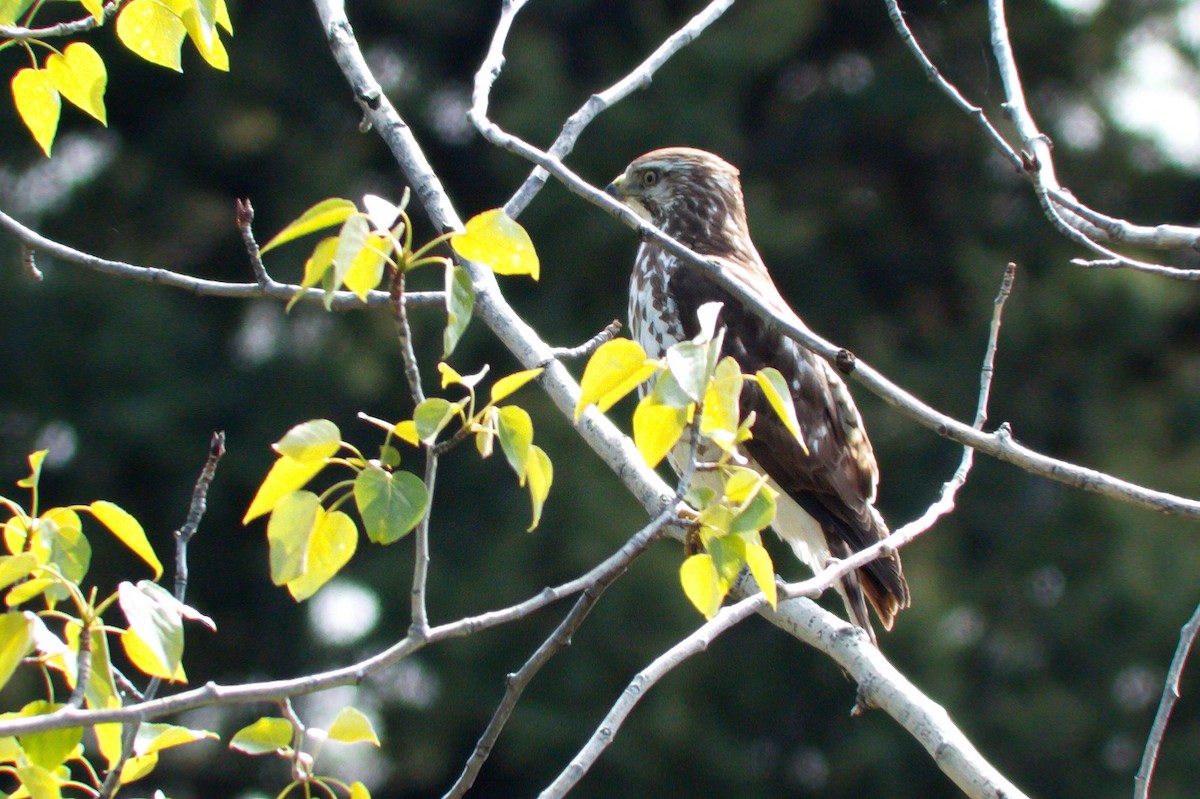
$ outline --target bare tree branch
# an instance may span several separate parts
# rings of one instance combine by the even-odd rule
[[[156,267],[146,267],[97,257],[46,238],[0,211],[0,227],[9,231],[29,252],[29,262],[32,262],[32,251],[41,251],[57,259],[76,264],[109,276],[185,290],[199,296],[248,299],[261,298],[289,301],[297,292],[304,291],[303,301],[313,303],[324,303],[327,295],[323,290],[278,282],[268,277],[265,283],[232,283],[198,278]],[[390,301],[386,291],[371,291],[365,303],[350,291],[339,291],[334,294],[331,307],[338,310],[350,310],[368,307],[383,307]],[[444,293],[439,291],[407,293],[404,300],[411,307],[444,307]]]
[[[34,28],[12,25],[0,25],[0,38],[24,41],[32,39],[44,39],[71,36],[92,30],[108,22],[128,0],[113,0],[103,6],[100,21],[91,15],[79,19],[40,28]]]
[[[1158,709],[1156,713],[1139,768],[1134,780],[1134,799],[1147,799],[1154,770],[1165,731],[1175,704],[1180,697],[1180,683],[1183,669],[1192,646],[1200,630],[1200,606],[1198,606],[1190,619],[1181,630],[1180,640],[1171,662]]]

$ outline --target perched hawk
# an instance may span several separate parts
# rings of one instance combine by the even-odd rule
[[[651,357],[662,357],[670,346],[698,334],[697,308],[710,301],[723,302],[720,319],[726,327],[722,355],[733,355],[745,374],[774,366],[787,381],[809,452],[805,452],[770,407],[757,385],[748,380],[741,396],[741,413],[757,412],[752,439],[741,446],[753,467],[767,474],[779,495],[774,530],[814,572],[823,568],[831,557],[843,558],[882,539],[890,532],[874,505],[878,475],[876,461],[859,412],[842,379],[825,360],[773,331],[734,297],[696,269],[648,241],[638,251],[631,279],[629,313],[631,332]],[[666,233],[720,267],[784,319],[799,321],[778,291],[750,238],[737,169],[711,153],[689,148],[655,149],[635,160],[605,190]],[[839,589],[851,619],[874,639],[866,605],[869,601],[885,628],[891,629],[896,614],[911,601],[898,555],[877,559],[841,579]]]

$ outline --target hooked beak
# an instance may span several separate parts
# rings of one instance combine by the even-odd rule
[[[618,200],[622,200],[624,196],[624,175],[620,175],[604,188],[605,193],[613,197]]]

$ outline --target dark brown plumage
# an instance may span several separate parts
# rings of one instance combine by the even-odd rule
[[[780,494],[773,528],[814,571],[822,569],[830,557],[843,558],[887,536],[888,528],[874,506],[878,473],[874,454],[855,403],[839,375],[825,360],[771,330],[735,298],[699,271],[652,243],[644,243],[638,252],[631,281],[629,315],[632,334],[652,357],[660,357],[673,344],[698,334],[697,309],[706,302],[723,302],[720,320],[727,328],[722,353],[733,356],[746,374],[769,366],[778,369],[788,383],[808,450],[808,455],[772,411],[758,387],[748,382],[741,398],[742,415],[757,412],[752,439],[742,447],[755,466],[768,475]],[[750,238],[737,169],[713,154],[690,148],[669,148],[650,152],[634,161],[606,190],[683,244],[710,260],[756,295],[779,316],[799,322],[773,282]],[[891,629],[896,614],[911,601],[898,554],[876,560],[842,579],[839,589],[852,620],[874,637],[866,606],[869,601],[886,629]]]

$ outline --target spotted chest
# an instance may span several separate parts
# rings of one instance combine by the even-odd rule
[[[631,337],[643,347],[649,357],[656,358],[662,357],[671,346],[686,338],[677,303],[669,290],[669,280],[678,266],[678,260],[654,246],[643,244],[639,249],[631,278],[629,298],[629,318]]]

